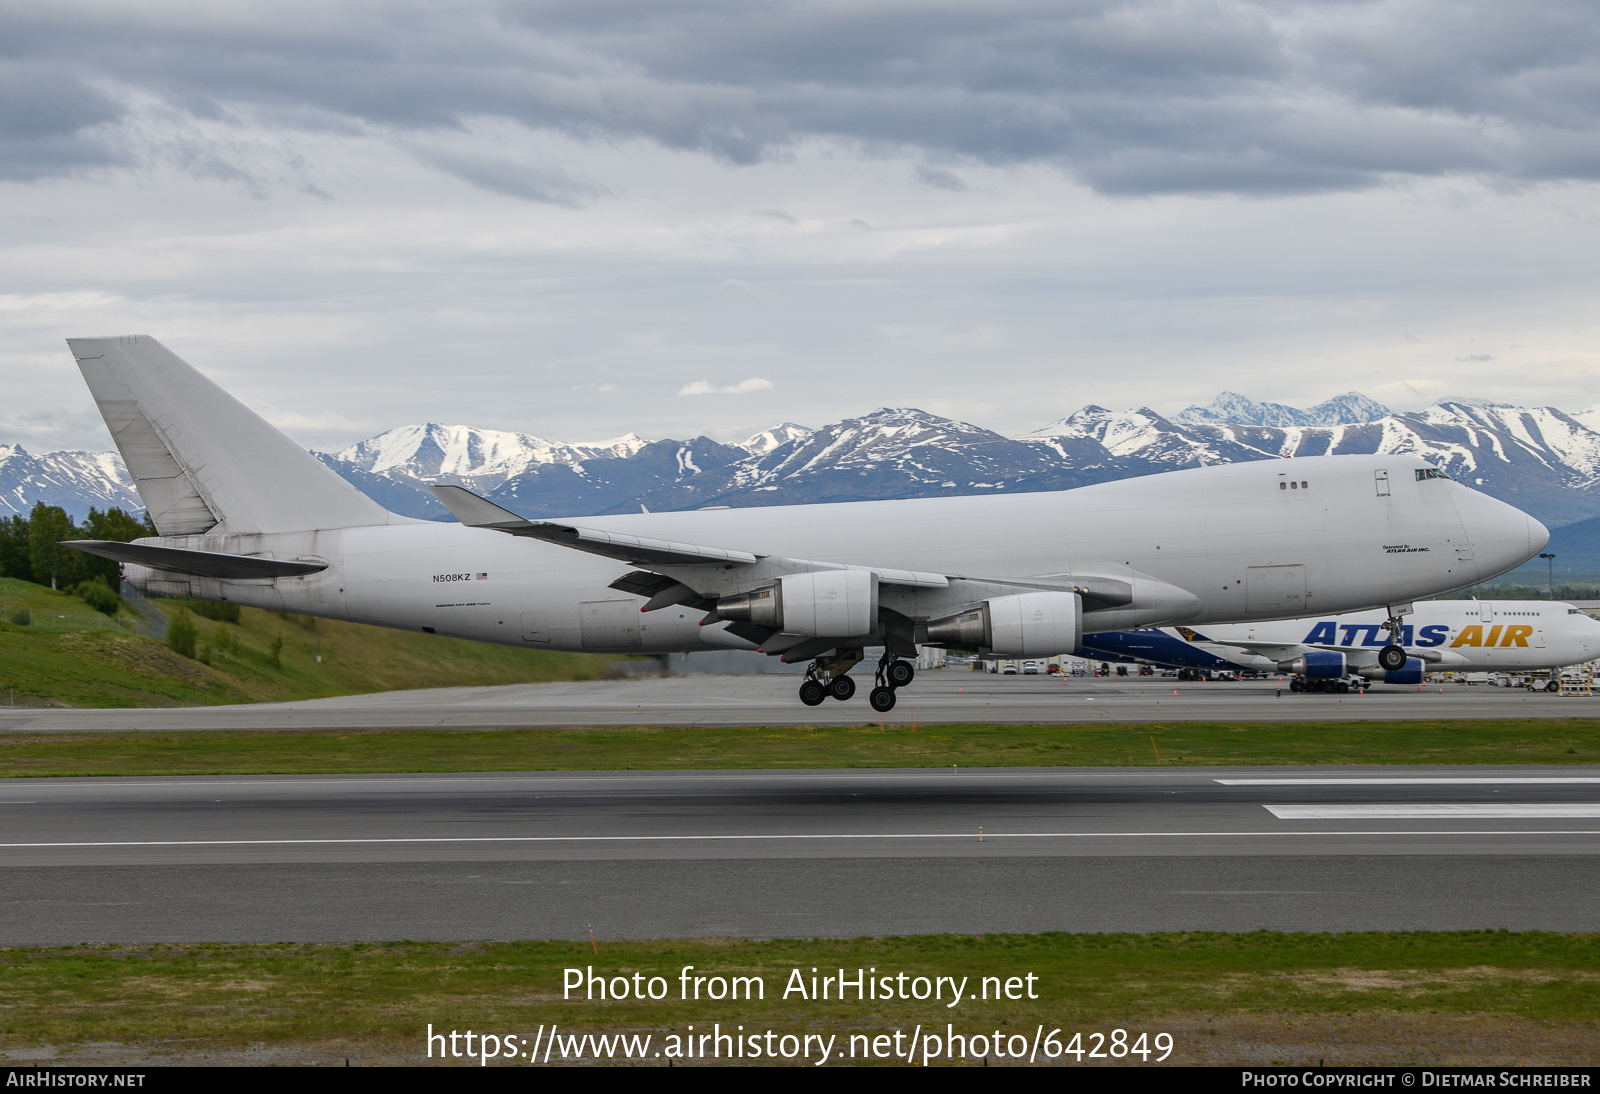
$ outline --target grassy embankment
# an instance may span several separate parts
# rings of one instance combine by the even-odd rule
[[[1507,721],[1280,723],[1189,723],[1117,725],[974,725],[823,727],[646,727],[508,730],[158,732],[0,735],[0,777],[33,776],[757,768],[783,769],[900,767],[1143,766],[1165,766],[1300,764],[1560,764],[1600,762],[1600,719]]]
[[[399,689],[603,678],[609,674],[603,657],[508,647],[243,608],[237,625],[195,616],[200,653],[210,647],[209,664],[176,654],[160,642],[126,632],[137,615],[125,606],[117,613],[123,629],[78,598],[23,581],[0,578],[0,705],[14,698],[18,704],[123,707],[226,704],[311,698]],[[9,620],[20,611],[28,611],[32,624],[22,627]],[[158,602],[169,616],[178,608],[175,602]],[[284,643],[275,661],[271,649],[276,638]]]
[[[1593,1062],[1600,1045],[1594,1002],[1600,975],[1600,936],[1491,932],[1426,933],[959,936],[840,940],[600,942],[598,957],[583,942],[238,946],[210,945],[0,950],[0,1052],[33,1046],[117,1042],[120,1054],[188,1059],[242,1049],[292,1049],[301,1061],[400,1062],[421,1057],[425,1027],[515,1033],[532,1041],[539,1026],[557,1023],[567,1032],[651,1033],[654,1052],[668,1033],[744,1025],[747,1032],[836,1033],[845,1052],[850,1034],[926,1030],[1023,1035],[1031,1043],[1036,1029],[1170,1032],[1176,1043],[1172,1064],[1233,1060],[1256,1062]],[[875,968],[880,975],[969,977],[969,995],[985,977],[1037,977],[1037,1000],[942,1002],[809,1001],[783,993],[792,969],[801,968],[809,990],[811,970]],[[663,976],[671,987],[663,1002],[562,1000],[562,969],[593,966],[598,974]],[[685,964],[706,976],[758,975],[765,981],[765,1001],[680,1001],[678,975]]]

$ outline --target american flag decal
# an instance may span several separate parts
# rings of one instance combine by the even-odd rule
[[[488,575],[487,573],[475,573],[475,579],[479,580],[483,580],[487,579]]]

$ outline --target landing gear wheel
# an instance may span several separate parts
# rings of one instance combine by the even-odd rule
[[[880,713],[886,713],[894,708],[896,701],[895,690],[889,687],[880,686],[873,689],[869,696],[869,702],[873,709]]]
[[[806,679],[799,688],[799,697],[806,706],[815,706],[820,704],[824,701],[825,693],[822,685],[814,679]]]
[[[915,672],[913,665],[907,660],[896,660],[889,665],[886,674],[890,688],[898,688],[907,686],[912,682]]]
[[[1393,672],[1404,668],[1407,660],[1406,652],[1403,647],[1395,644],[1390,644],[1383,647],[1378,653],[1378,662],[1380,667],[1387,671]]]
[[[1339,681],[1336,685],[1335,689],[1337,693],[1344,694],[1350,692],[1350,687],[1347,681]]]
[[[846,701],[852,698],[856,691],[856,685],[853,679],[847,675],[841,675],[833,679],[828,687],[829,694],[836,700]]]
[[[1297,678],[1290,681],[1290,690],[1297,693],[1305,690],[1305,685]]]
[[[1551,680],[1545,683],[1544,688],[1545,692],[1558,692],[1560,689],[1559,681],[1555,680]]]

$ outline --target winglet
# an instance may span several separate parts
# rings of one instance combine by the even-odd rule
[[[462,524],[471,527],[487,527],[500,529],[531,526],[532,522],[481,497],[459,486],[444,484],[431,484],[429,488]]]

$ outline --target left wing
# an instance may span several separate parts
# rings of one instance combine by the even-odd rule
[[[595,529],[565,521],[530,521],[456,485],[433,485],[429,487],[463,525],[490,529],[540,540],[622,561],[646,569],[673,568],[718,564],[751,567],[769,561],[785,572],[865,568],[874,572],[882,583],[916,587],[945,588],[951,580],[943,574],[879,567],[864,567],[763,555],[720,547],[649,538]],[[655,601],[663,595],[671,594],[671,587],[646,580],[650,575],[633,575],[619,580],[631,583],[627,591],[651,596],[654,607],[689,602],[688,595],[699,595],[685,585],[684,599]],[[670,574],[661,580],[683,584]]]
[[[662,564],[689,565],[715,563],[753,564],[763,556],[722,548],[640,537],[587,528],[564,522],[530,521],[458,486],[433,484],[430,488],[463,525],[492,529],[513,535],[539,539],[636,565]]]

